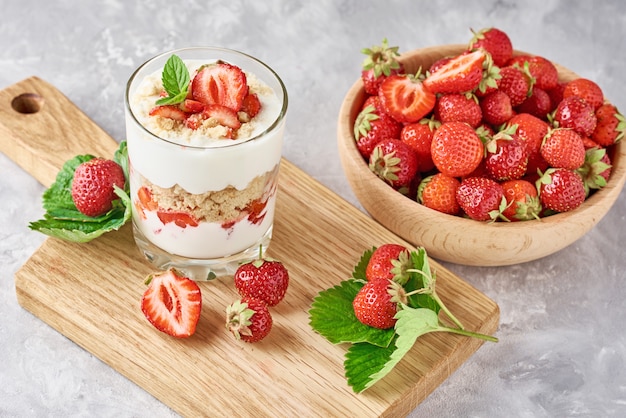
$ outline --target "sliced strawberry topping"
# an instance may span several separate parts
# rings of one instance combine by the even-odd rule
[[[163,224],[174,223],[178,226],[182,228],[186,228],[188,226],[194,227],[198,226],[198,220],[190,214],[186,212],[180,211],[163,210],[156,213]]]
[[[223,62],[219,62],[215,64],[208,65],[199,70],[192,82],[192,94],[194,99],[208,105],[215,104],[228,107],[236,112],[240,110],[244,99],[248,93],[248,88],[246,76],[239,67]]]
[[[180,121],[184,121],[187,117],[187,115],[179,106],[175,105],[161,105],[163,106],[158,106],[152,109],[149,113],[150,116],[159,116],[171,119]]]
[[[148,277],[147,282],[149,286],[143,295],[141,309],[148,321],[157,329],[169,335],[179,338],[189,337],[194,334],[200,317],[202,302],[201,290],[194,281],[188,278],[180,276],[173,270],[163,272],[157,273]]]
[[[158,204],[152,199],[152,195],[149,189],[145,187],[141,187],[137,192],[139,201],[141,206],[147,210],[150,211],[156,210],[158,208]]]
[[[249,118],[253,118],[258,114],[261,109],[261,104],[257,94],[253,93],[245,96],[243,101],[241,110],[247,114]]]
[[[205,110],[202,112],[202,116],[206,119],[210,118],[214,118],[219,124],[236,130],[241,126],[241,122],[239,121],[237,113],[228,107],[216,104],[205,105]]]
[[[201,102],[191,99],[185,99],[180,105],[180,109],[188,113],[199,113],[201,112],[205,109],[205,105]]]

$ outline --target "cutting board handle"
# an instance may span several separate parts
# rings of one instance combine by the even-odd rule
[[[111,158],[118,146],[117,142],[96,124],[94,123],[65,96],[52,85],[35,76],[23,80],[0,91],[0,150],[48,188],[54,181],[59,170],[66,161],[80,154],[89,154],[102,157]]]

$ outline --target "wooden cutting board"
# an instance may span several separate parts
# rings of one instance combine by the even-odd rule
[[[260,343],[247,344],[236,341],[224,328],[224,308],[236,298],[231,276],[200,284],[203,295],[203,311],[195,336],[180,341],[154,330],[139,310],[144,277],[153,270],[135,248],[130,225],[85,244],[72,244],[49,237],[15,275],[16,295],[20,305],[184,416],[360,416],[406,416],[483,344],[480,340],[440,333],[422,337],[413,349],[386,378],[362,394],[354,394],[344,379],[343,362],[347,345],[332,345],[309,328],[308,309],[317,293],[349,277],[353,267],[364,250],[389,241],[409,245],[284,159],[281,166],[274,236],[268,255],[284,262],[291,275],[290,289],[284,301],[272,310],[275,325],[270,336]],[[49,83],[34,76],[0,91],[0,138],[2,151],[48,187],[65,161],[80,153],[111,157],[118,144]],[[433,260],[430,265],[437,271],[440,295],[457,317],[461,318],[467,329],[490,334],[496,331],[500,315],[497,304]],[[40,200],[24,204],[40,205]]]

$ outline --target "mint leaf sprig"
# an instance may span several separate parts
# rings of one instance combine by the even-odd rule
[[[126,142],[122,141],[115,153],[113,158],[123,169],[126,181],[125,190],[115,186],[115,193],[120,199],[114,201],[111,211],[97,217],[90,217],[83,214],[74,205],[71,193],[71,186],[75,169],[82,163],[95,158],[92,154],[78,155],[64,163],[53,184],[43,194],[43,207],[46,211],[41,219],[30,223],[29,228],[49,236],[72,242],[84,243],[92,240],[107,232],[119,229],[131,218],[131,200],[128,193],[128,162]]]
[[[187,67],[184,63],[181,58],[174,54],[165,63],[162,73],[162,80],[163,86],[168,96],[158,99],[156,102],[157,105],[171,105],[183,102],[187,96],[190,82],[190,75]]]
[[[314,298],[309,314],[311,328],[334,344],[346,343],[350,345],[345,355],[344,366],[346,381],[355,393],[359,393],[369,388],[388,374],[412,348],[420,336],[433,332],[447,332],[492,342],[499,341],[496,337],[465,330],[461,323],[444,304],[436,292],[436,278],[431,270],[425,248],[420,248],[410,253],[412,267],[405,271],[410,275],[403,287],[406,292],[406,302],[399,305],[399,309],[395,317],[397,321],[394,328],[387,330],[382,330],[364,325],[357,319],[353,311],[352,302],[359,291],[366,281],[365,268],[375,248],[365,251],[352,273],[352,277],[329,289],[323,290]],[[440,309],[450,318],[456,327],[444,325],[439,318]]]

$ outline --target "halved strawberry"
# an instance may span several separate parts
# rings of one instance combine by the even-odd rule
[[[244,98],[242,104],[241,110],[247,114],[249,118],[253,118],[260,112],[261,108],[261,103],[259,99],[257,94],[253,93],[251,94],[247,94]]]
[[[192,82],[192,95],[194,99],[208,105],[216,104],[227,107],[236,112],[241,109],[244,98],[248,93],[248,89],[247,80],[245,74],[239,67],[223,62],[216,62],[218,63],[208,65],[199,70]]]
[[[198,226],[198,220],[190,214],[182,211],[163,210],[157,212],[157,216],[163,224],[174,223],[178,226],[182,228],[186,228],[188,226],[194,227]]]
[[[158,106],[152,109],[149,113],[150,116],[159,116],[179,121],[185,121],[188,115],[179,106],[175,105],[161,105],[163,106]]]
[[[436,95],[425,89],[418,76],[406,75],[391,75],[382,82],[379,91],[380,103],[385,112],[397,121],[403,123],[417,122],[431,111],[435,105],[436,99]]]
[[[433,93],[463,93],[474,90],[480,83],[482,79],[483,67],[483,63],[486,57],[484,50],[480,49],[473,52],[469,52],[461,54],[453,58],[444,64],[426,78],[423,83],[427,90]]]
[[[200,317],[202,302],[201,290],[194,281],[181,275],[171,268],[164,272],[155,273],[148,276],[146,282],[149,286],[144,293],[141,304],[142,311],[150,323],[160,331],[177,338],[185,338],[194,334]]]
[[[235,130],[241,126],[241,122],[239,121],[237,113],[227,106],[223,106],[218,104],[211,104],[205,106],[205,110],[202,112],[202,116],[207,119],[210,118],[214,118],[221,125],[226,126]]]

